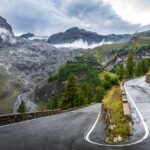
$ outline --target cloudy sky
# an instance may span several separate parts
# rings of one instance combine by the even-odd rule
[[[6,18],[8,22],[12,25],[15,34],[19,34],[29,32],[31,32],[37,35],[50,35],[67,29],[75,26],[100,33],[100,34],[121,33],[132,33],[144,30],[150,29],[150,0],[0,0],[0,15],[5,18]]]

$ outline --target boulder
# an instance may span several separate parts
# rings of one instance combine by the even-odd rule
[[[145,81],[150,84],[150,72],[146,74],[146,76]]]

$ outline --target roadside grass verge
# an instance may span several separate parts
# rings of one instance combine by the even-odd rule
[[[115,86],[110,90],[108,91],[102,102],[104,107],[108,115],[106,122],[107,122],[106,129],[107,129],[107,133],[106,142],[115,143],[119,143],[127,140],[130,135],[131,131],[130,120],[124,116],[122,105],[121,90],[119,86]]]
[[[147,74],[146,72],[146,75],[150,75],[150,70]]]

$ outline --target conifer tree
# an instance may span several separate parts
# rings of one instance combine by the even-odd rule
[[[78,89],[76,77],[72,74],[68,77],[68,78],[66,86],[64,95],[62,99],[62,102],[61,107],[64,109],[71,108],[69,107],[74,107],[75,100],[77,95],[77,91]]]
[[[127,79],[130,78],[132,78],[134,73],[134,68],[135,62],[134,61],[133,54],[131,53],[128,54],[126,65],[125,68],[125,74],[126,72],[125,76]]]
[[[143,74],[142,69],[141,62],[139,62],[136,64],[135,75],[135,76],[139,76]]]
[[[17,110],[18,113],[22,113],[26,112],[26,105],[24,101],[21,101],[21,102]]]

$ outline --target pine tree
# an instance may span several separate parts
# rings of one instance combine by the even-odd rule
[[[124,67],[125,66],[122,65],[118,66],[116,70],[116,74],[118,75],[120,80],[122,80],[124,76]]]
[[[83,94],[86,99],[86,104],[88,104],[92,102],[94,100],[95,90],[94,84],[93,84],[90,82],[86,82],[82,85],[81,89],[82,87]]]
[[[143,74],[141,62],[139,62],[136,64],[135,75],[135,76],[139,76]]]
[[[22,113],[26,112],[26,105],[24,101],[21,101],[21,102],[17,110],[18,113]]]
[[[51,109],[57,109],[58,107],[58,96],[57,95],[53,95],[52,98],[51,105]]]
[[[76,94],[75,102],[74,100],[74,106],[77,107],[84,105],[84,96],[82,91],[79,87]]]
[[[132,78],[134,73],[134,64],[135,66],[133,55],[132,53],[129,53],[128,56],[125,69],[126,76],[127,80],[128,78]]]
[[[95,102],[101,102],[101,101],[103,98],[105,91],[103,87],[97,86],[96,89],[95,98]]]
[[[142,74],[145,75],[148,71],[149,68],[148,63],[146,59],[143,59],[141,62]]]
[[[72,73],[68,78],[66,86],[64,95],[62,97],[62,101],[61,106],[64,110],[65,109],[69,108],[74,107],[75,100],[77,95],[77,91],[78,87],[76,78]]]

